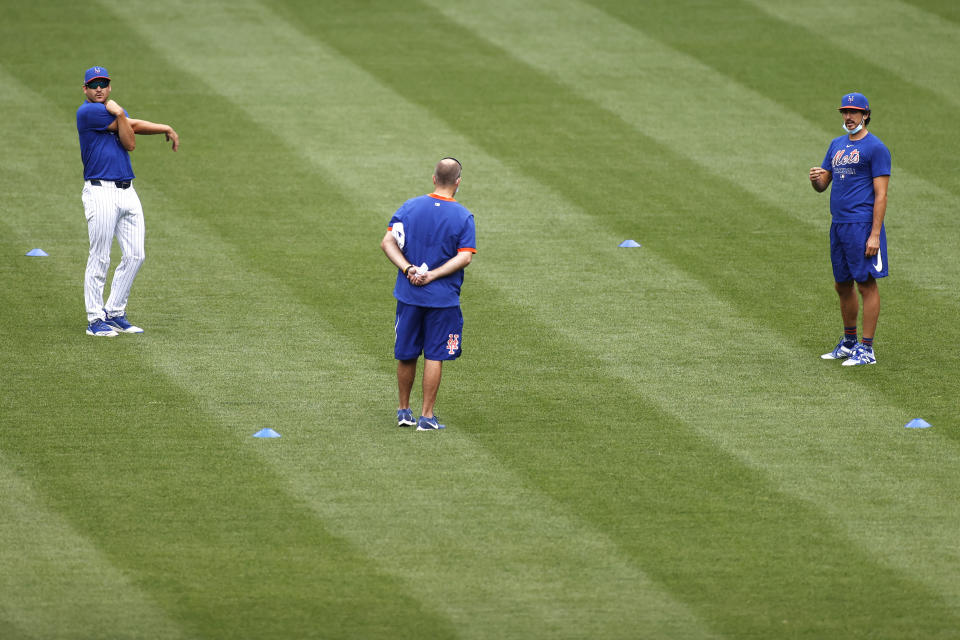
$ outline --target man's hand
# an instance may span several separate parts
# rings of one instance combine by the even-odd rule
[[[879,233],[871,233],[867,241],[865,251],[865,257],[871,257],[878,254],[880,246],[880,238]]]
[[[408,276],[407,276],[410,283],[416,286],[424,286],[436,278],[427,268],[427,266],[424,262],[420,267],[414,269],[410,269]]]
[[[119,117],[125,115],[124,109],[113,100],[109,98],[104,104],[105,107],[110,114]]]
[[[179,149],[179,137],[175,130],[171,127],[165,135],[167,141],[172,141],[172,150],[175,152]]]
[[[812,167],[809,172],[809,178],[814,189],[818,192],[824,191],[832,179],[832,173],[823,169],[822,167]]]
[[[407,279],[415,286],[424,286],[436,279],[435,274],[431,271],[424,272],[422,273],[413,269]]]

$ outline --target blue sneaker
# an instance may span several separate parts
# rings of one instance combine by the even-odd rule
[[[845,366],[867,365],[876,363],[876,358],[873,349],[862,344],[858,344],[852,355],[841,364]]]
[[[428,431],[445,429],[445,425],[439,424],[438,419],[436,416],[428,418],[420,415],[417,425],[417,431]]]
[[[98,319],[89,324],[86,330],[87,335],[103,337],[113,337],[119,334],[109,325],[104,320]]]
[[[129,322],[124,313],[123,315],[110,317],[111,316],[106,317],[105,322],[117,332],[130,333],[143,333],[143,329],[133,325]]]
[[[398,409],[397,413],[398,427],[407,427],[416,425],[417,423],[414,419],[412,410],[408,408],[409,409]]]
[[[856,342],[851,343],[846,341],[845,338],[841,338],[836,347],[831,352],[821,355],[821,359],[843,359],[850,358],[860,345]]]

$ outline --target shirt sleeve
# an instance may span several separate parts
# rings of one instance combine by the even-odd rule
[[[891,175],[891,155],[888,149],[885,145],[881,144],[876,147],[871,155],[871,173],[872,177],[887,176]]]
[[[78,110],[77,119],[78,130],[86,130],[105,131],[114,121],[116,117],[109,113],[103,103],[86,103]]]
[[[475,227],[475,223],[473,215],[469,215],[466,219],[458,241],[458,253],[465,251],[476,253],[477,248]]]
[[[388,224],[388,230],[392,229],[394,224],[398,222],[402,222],[404,213],[407,208],[408,203],[406,202],[398,208],[391,218]]]
[[[832,171],[833,167],[832,166],[831,156],[833,147],[832,143],[828,148],[827,152],[821,165],[821,168],[827,171]]]

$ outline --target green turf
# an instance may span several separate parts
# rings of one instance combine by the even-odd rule
[[[850,39],[827,1],[808,12],[786,1],[636,3],[574,0],[316,3],[297,1],[70,3],[52,0],[6,8],[0,32],[0,109],[7,151],[0,155],[0,274],[3,278],[0,413],[0,638],[568,637],[573,638],[952,638],[960,626],[960,510],[956,266],[957,89],[947,64],[958,57],[959,28],[953,3],[881,1],[861,18],[883,37]],[[464,283],[464,357],[445,369],[438,410],[450,428],[436,435],[394,428],[393,272],[377,246],[390,215],[403,199],[428,192],[431,163],[449,153],[464,161],[461,201],[477,215],[479,251]],[[74,117],[83,69],[95,63],[111,69],[115,99],[134,116],[174,124],[184,146],[174,155],[159,137],[139,139],[133,160],[147,221],[147,257],[128,310],[147,333],[104,341],[83,336],[82,275],[86,251]],[[866,92],[876,111],[873,129],[894,152],[888,227],[891,266],[877,340],[878,366],[852,369],[818,359],[841,333],[827,256],[828,197],[812,192],[805,175],[840,129],[834,103],[850,88]],[[251,438],[263,426],[282,433],[278,441]],[[934,424],[928,431],[903,428],[915,416]],[[23,256],[35,246],[51,253],[46,259]],[[619,249],[628,237],[643,248]]]

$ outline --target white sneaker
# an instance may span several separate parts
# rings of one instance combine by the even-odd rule
[[[143,329],[133,325],[129,322],[124,314],[122,315],[113,317],[107,316],[105,320],[105,323],[118,332],[129,333],[143,333]]]
[[[97,319],[89,324],[86,330],[86,334],[91,336],[108,337],[113,337],[119,334],[109,325],[103,320]]]
[[[836,347],[831,352],[821,355],[821,358],[830,360],[835,359],[843,359],[851,357],[859,345],[859,343],[854,342],[852,346],[846,346],[847,342],[845,338],[841,338]]]
[[[850,366],[875,364],[877,361],[872,347],[867,347],[862,344],[858,344],[852,355],[841,364],[844,366]]]

